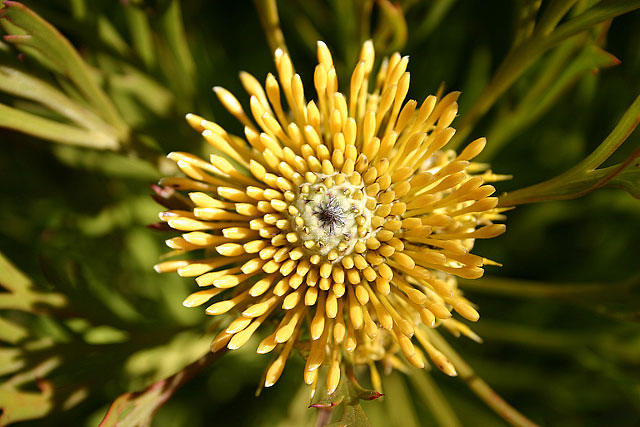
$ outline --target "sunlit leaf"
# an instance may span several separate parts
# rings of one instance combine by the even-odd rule
[[[110,407],[99,427],[145,427],[150,426],[154,415],[159,408],[183,385],[194,375],[225,352],[223,351],[215,353],[209,353],[172,376],[168,377],[153,384],[141,391],[133,393],[127,393],[117,398]]]
[[[67,39],[63,36],[51,25],[25,6],[15,1],[4,1],[4,8],[0,10],[0,24],[8,34],[4,39],[12,44],[22,48],[26,47],[31,51],[35,51],[49,62],[56,65],[54,71],[60,71],[73,82],[76,87],[103,118],[117,129],[119,137],[124,137],[128,130],[111,102],[97,84],[91,74],[89,67]],[[19,34],[16,29],[20,30]]]
[[[374,35],[374,40],[378,45],[383,46],[386,52],[392,52],[400,49],[406,44],[408,33],[407,26],[403,12],[399,4],[394,4],[387,0],[379,0],[376,2],[379,7],[380,15],[380,21]]]
[[[536,34],[510,51],[501,64],[490,83],[485,89],[474,105],[466,114],[458,125],[458,131],[450,146],[455,148],[467,138],[473,127],[477,122],[493,105],[496,101],[543,53],[567,39],[591,28],[595,25],[640,7],[640,0],[611,0],[599,2],[579,15],[571,18],[556,28],[549,34],[542,32]],[[559,16],[558,21],[563,17]]]
[[[0,425],[5,426],[18,421],[31,420],[43,417],[52,409],[53,403],[51,400],[53,393],[53,388],[51,383],[45,380],[41,380],[36,382],[40,391],[22,391],[5,384],[0,385]]]
[[[10,292],[0,292],[0,309],[11,309],[22,310],[28,312],[36,312],[43,307],[61,307],[65,304],[66,300],[64,296],[56,293],[45,293],[39,292],[33,288],[31,281],[21,272],[17,269],[0,253],[0,286]]]
[[[632,133],[640,121],[640,97],[639,95],[625,113],[614,129],[602,143],[586,158],[575,166],[562,174],[545,182],[522,189],[514,191],[500,197],[500,206],[513,206],[521,204],[552,200],[572,199],[583,195],[589,192],[606,185],[615,177],[619,175],[629,165],[633,163],[633,167],[627,175],[633,181],[636,174],[632,172],[636,167],[634,162],[640,153],[640,147],[624,163],[605,169],[595,169],[609,158]]]
[[[640,157],[637,157],[630,162],[610,180],[606,184],[607,187],[615,187],[624,189],[637,199],[640,199]],[[603,173],[615,171],[619,170],[620,165],[616,165],[602,170]]]
[[[501,147],[511,138],[536,121],[555,104],[560,95],[575,84],[583,76],[588,73],[595,73],[601,69],[617,65],[621,62],[612,55],[596,46],[591,44],[583,48],[567,65],[565,57],[572,52],[573,46],[564,46],[556,51],[557,55],[552,56],[544,65],[543,70],[536,81],[514,110],[499,116],[494,126],[487,134],[488,146],[477,159],[484,161],[490,160]]]

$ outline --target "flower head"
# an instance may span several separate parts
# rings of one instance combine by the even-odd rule
[[[405,101],[409,87],[408,58],[395,54],[384,60],[375,78],[371,78],[374,62],[373,43],[365,42],[346,94],[340,93],[331,54],[324,43],[318,43],[318,63],[314,75],[316,100],[307,101],[300,76],[294,73],[289,56],[278,49],[274,55],[279,79],[269,73],[264,88],[249,74],[241,73],[241,80],[250,97],[251,120],[235,97],[223,88],[214,89],[224,107],[244,125],[244,139],[230,134],[218,125],[190,113],[186,119],[215,149],[208,162],[188,153],[169,154],[187,177],[164,179],[160,184],[189,192],[190,209],[165,211],[159,217],[183,235],[166,241],[176,252],[199,251],[205,254],[202,259],[169,261],[156,265],[157,272],[176,271],[182,276],[193,276],[203,289],[190,295],[183,304],[196,307],[215,299],[205,312],[216,316],[234,310],[240,314],[213,339],[212,350],[241,348],[264,323],[276,323],[272,332],[258,346],[257,353],[279,353],[266,372],[265,386],[275,384],[294,346],[298,347],[306,360],[304,380],[316,388],[321,364],[329,366],[325,383],[329,394],[339,385],[341,358],[371,366],[380,359],[399,365],[398,351],[414,366],[424,367],[423,349],[443,372],[454,376],[456,370],[429,341],[428,330],[441,324],[453,332],[477,338],[465,325],[450,318],[452,309],[468,320],[477,321],[479,314],[457,289],[456,277],[480,278],[486,259],[470,253],[476,238],[491,238],[504,232],[504,225],[491,223],[500,217],[493,187],[484,183],[497,177],[489,172],[474,174],[482,168],[469,162],[486,146],[483,138],[471,142],[459,155],[442,149],[456,132],[450,126],[457,113],[457,92],[442,97],[428,96],[420,105],[414,100]]]

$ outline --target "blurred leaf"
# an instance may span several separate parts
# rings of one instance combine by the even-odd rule
[[[52,110],[71,120],[79,126],[104,133],[104,139],[109,139],[114,140],[113,145],[117,144],[113,130],[97,116],[83,106],[72,100],[63,93],[48,83],[41,79],[30,75],[23,70],[10,66],[0,64],[0,90],[18,97],[38,102]]]
[[[150,24],[146,13],[142,6],[135,4],[135,2],[126,2],[124,6],[125,15],[130,33],[133,41],[133,47],[147,69],[152,69],[156,62],[155,51]]]
[[[66,298],[62,295],[55,293],[43,293],[34,289],[30,280],[21,272],[17,269],[0,252],[0,286],[10,292],[0,292],[0,309],[12,309],[35,313],[44,307],[49,306],[58,308],[64,306],[66,302]]]
[[[181,88],[185,97],[191,98],[194,94],[195,88],[196,66],[190,48],[185,31],[180,4],[180,0],[170,0],[169,5],[161,17],[162,33],[179,69],[178,75],[180,76]]]
[[[84,150],[70,146],[59,145],[55,147],[54,154],[61,163],[75,168],[92,172],[98,172],[106,176],[115,178],[115,177],[138,180],[148,182],[157,181],[160,177],[160,172],[149,163],[138,158],[109,152],[97,152]]]
[[[409,43],[415,43],[429,37],[429,36],[441,22],[450,10],[455,4],[456,0],[435,0],[430,2],[429,8],[419,27],[412,31]]]
[[[113,403],[99,426],[100,427],[148,427],[157,411],[176,391],[196,374],[226,352],[224,350],[214,353],[208,353],[198,360],[184,368],[177,373],[153,384],[144,390],[134,393],[127,393],[120,396]]]
[[[4,39],[20,48],[26,47],[37,52],[50,63],[55,65],[54,71],[60,71],[73,82],[76,88],[84,95],[86,99],[107,122],[114,126],[120,138],[124,138],[128,131],[127,127],[123,122],[115,108],[103,91],[99,88],[92,76],[89,67],[83,60],[67,39],[63,36],[51,25],[25,6],[15,1],[4,1],[4,8],[0,10],[0,24],[8,34]]]
[[[118,141],[114,138],[99,131],[92,131],[86,130],[70,125],[63,124],[57,121],[46,119],[40,116],[1,104],[0,105],[0,127],[8,128],[51,141],[61,143],[99,149],[109,149],[113,150],[118,148]]]
[[[577,1],[578,0],[550,0],[546,6],[538,22],[535,26],[535,31],[545,35],[552,31]]]
[[[384,404],[389,413],[394,426],[399,427],[403,426],[410,427],[416,427],[420,425],[414,408],[410,394],[402,374],[398,372],[393,372],[384,378],[384,387],[385,393]]]
[[[402,48],[406,44],[408,33],[407,26],[403,11],[399,4],[393,4],[388,0],[377,0],[376,2],[380,15],[377,27],[373,35],[374,43],[383,54],[393,52]]]
[[[449,146],[455,148],[466,139],[479,119],[484,116],[497,100],[544,52],[575,35],[587,30],[600,23],[640,7],[640,0],[608,0],[599,2],[582,13],[568,20],[548,34],[535,32],[533,36],[510,51],[504,59],[494,75],[492,80],[472,108],[467,112],[458,125],[458,131]]]
[[[624,189],[637,199],[640,199],[640,161],[640,156],[635,158],[630,162],[609,181],[606,185],[608,187],[614,187]],[[615,171],[619,170],[619,166],[614,166],[601,170],[604,174],[608,171]]]
[[[7,343],[15,344],[19,342],[25,338],[28,334],[24,328],[6,320],[0,317],[0,341],[9,342]],[[2,374],[0,371],[0,375]]]
[[[548,59],[551,64],[545,64],[537,80],[528,92],[518,104],[515,110],[501,114],[495,121],[494,127],[487,134],[488,145],[477,159],[481,161],[486,161],[491,158],[516,134],[532,124],[555,104],[561,94],[574,85],[581,77],[590,72],[595,73],[600,69],[617,65],[621,62],[612,55],[594,45],[586,45],[568,65],[563,59],[566,49],[562,47],[556,52],[561,55],[557,60],[554,55]]]
[[[439,388],[429,372],[425,369],[419,369],[413,368],[407,377],[415,387],[422,402],[429,407],[430,410],[439,427],[457,427],[461,426],[460,420],[442,392]]]
[[[493,390],[489,386],[484,380],[477,375],[469,365],[465,362],[436,330],[430,329],[426,329],[429,339],[453,364],[460,378],[465,381],[469,388],[500,416],[514,426],[523,427],[537,427],[537,425],[515,409],[504,400]]]
[[[43,380],[36,381],[39,391],[21,391],[5,384],[0,385],[0,426],[5,426],[18,421],[31,420],[43,417],[51,411],[53,404],[51,400],[53,393],[53,388],[50,382]]]
[[[640,155],[640,148],[636,149],[632,155],[622,164],[603,169],[595,169],[608,159],[631,134],[640,121],[640,95],[634,102],[627,110],[614,129],[609,135],[590,155],[577,165],[558,176],[542,183],[508,193],[500,197],[500,206],[513,206],[526,203],[531,203],[550,200],[558,200],[575,198],[606,185],[637,159]],[[635,176],[634,171],[637,167],[634,162],[633,167],[625,177],[633,180]],[[632,191],[635,191],[632,183]]]
[[[533,31],[536,21],[536,17],[541,6],[542,0],[525,0],[520,2],[519,9],[519,16],[516,34],[514,40],[514,46],[529,38]]]
[[[83,233],[89,236],[99,236],[104,235],[118,229],[126,228],[132,224],[146,225],[157,218],[157,206],[151,198],[145,195],[129,198],[124,198],[118,202],[105,207],[98,214],[82,216],[78,218],[77,226]]]
[[[132,67],[127,66],[123,66],[123,72],[118,74],[114,74],[109,77],[109,82],[112,90],[116,90],[125,92],[155,114],[159,116],[163,116],[167,115],[175,101],[174,95],[164,86],[149,76]]]
[[[0,347],[0,376],[15,374],[0,384],[0,426],[4,426],[17,421],[39,418],[47,414],[52,408],[53,385],[42,378],[58,364],[56,360],[39,361],[29,366],[24,360],[22,349],[14,347]],[[39,292],[33,288],[31,280],[14,266],[0,252],[0,288],[4,288],[6,292],[0,292],[0,310],[19,310],[31,313],[42,313],[44,308],[59,308],[66,304],[66,298],[59,294]],[[27,329],[10,321],[0,317],[0,340],[13,344],[17,344],[28,337]],[[33,391],[21,390],[19,386],[34,381],[40,391]]]
[[[156,381],[169,376],[198,359],[209,350],[212,337],[208,334],[203,334],[198,331],[188,330],[177,334],[168,342],[158,346],[145,348],[131,355],[128,359],[124,367],[129,377],[133,379],[131,389],[137,389],[148,385],[152,381]]]

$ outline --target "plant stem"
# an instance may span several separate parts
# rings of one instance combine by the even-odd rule
[[[640,94],[623,116],[614,129],[602,143],[586,158],[575,166],[563,173],[547,181],[508,193],[500,197],[499,206],[511,206],[542,201],[577,198],[604,185],[619,173],[640,154],[640,147],[617,168],[603,176],[595,169],[609,158],[629,136],[640,122]]]
[[[425,369],[413,369],[410,375],[407,376],[414,386],[421,398],[426,403],[439,426],[444,427],[459,427],[461,424],[455,413],[431,376]]]
[[[285,42],[283,33],[281,29],[276,0],[254,0],[254,3],[260,18],[261,23],[266,34],[269,46],[272,52],[279,48],[284,52],[288,54],[288,50]]]
[[[494,391],[489,386],[485,381],[478,377],[471,367],[463,360],[440,334],[436,331],[431,329],[426,329],[430,339],[437,348],[445,354],[455,366],[460,378],[464,380],[472,391],[476,394],[490,407],[507,422],[516,427],[537,427],[537,425],[511,406]]]
[[[477,101],[461,121],[456,135],[448,147],[455,149],[471,132],[476,123],[485,115],[501,95],[509,89],[516,80],[546,51],[572,36],[589,29],[599,23],[615,17],[640,7],[640,0],[614,0],[598,3],[589,9],[556,28],[549,34],[535,30],[533,36],[520,44],[509,52],[498,68],[491,81],[479,97]],[[559,21],[562,17],[555,17],[548,22]],[[565,8],[559,8],[558,13],[565,11]]]
[[[560,299],[580,297],[595,297],[627,292],[639,282],[638,278],[615,284],[607,283],[603,284],[597,283],[577,284],[546,283],[533,281],[504,278],[487,277],[479,280],[471,280],[459,279],[460,286],[466,290],[482,293],[530,298],[555,298]]]

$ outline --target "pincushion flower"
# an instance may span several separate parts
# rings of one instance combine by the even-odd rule
[[[364,44],[347,92],[339,93],[336,71],[327,45],[318,42],[318,64],[314,72],[315,100],[307,101],[300,76],[295,73],[289,56],[281,50],[274,52],[278,77],[268,74],[264,89],[252,75],[241,73],[242,82],[250,97],[251,119],[236,98],[224,88],[214,88],[223,106],[244,125],[244,138],[229,134],[219,125],[189,113],[187,120],[215,149],[208,162],[188,153],[174,152],[169,155],[187,177],[166,177],[160,184],[188,192],[191,209],[162,212],[160,218],[182,234],[166,242],[177,254],[196,250],[200,258],[166,261],[155,266],[158,272],[176,271],[180,276],[193,277],[202,289],[188,296],[184,304],[190,307],[212,302],[205,310],[210,316],[233,312],[238,314],[213,340],[212,351],[241,348],[264,323],[276,324],[258,346],[257,353],[277,352],[265,375],[265,387],[276,383],[295,345],[305,358],[304,380],[316,390],[321,365],[329,366],[324,380],[328,394],[335,391],[341,377],[341,359],[373,367],[375,361],[383,359],[402,364],[395,354],[401,352],[410,364],[424,368],[425,354],[446,374],[455,375],[455,368],[429,340],[428,329],[442,324],[454,333],[477,338],[466,325],[451,318],[451,309],[473,322],[480,316],[457,288],[456,276],[471,279],[481,277],[486,259],[470,253],[476,238],[491,238],[505,231],[504,225],[491,222],[501,218],[492,186],[485,183],[497,177],[471,161],[485,147],[485,138],[474,140],[459,154],[443,149],[456,131],[450,126],[457,113],[457,92],[440,98],[430,95],[421,103],[406,99],[409,87],[408,58],[396,53],[384,61],[374,78],[374,49],[371,41]]]

